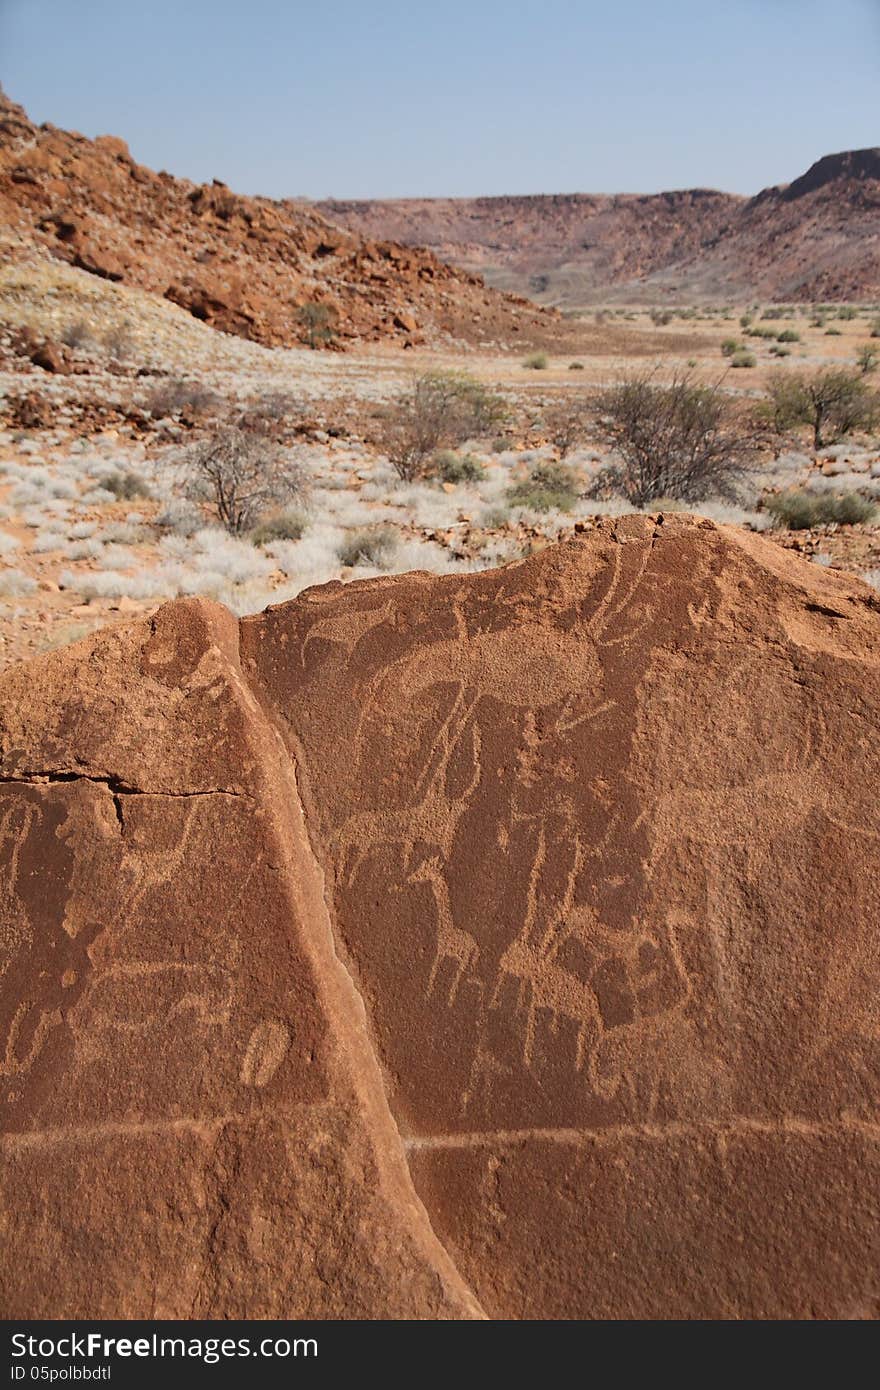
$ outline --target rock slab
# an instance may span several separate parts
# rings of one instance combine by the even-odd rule
[[[7,1171],[0,1304],[7,1316],[872,1318],[880,1311],[878,1118],[880,881],[880,602],[866,585],[820,570],[748,534],[678,516],[623,518],[502,570],[461,577],[414,575],[324,587],[239,624],[222,608],[190,599],[9,672],[0,681],[4,1157]]]

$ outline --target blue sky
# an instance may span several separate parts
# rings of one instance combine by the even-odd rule
[[[751,193],[768,184],[789,181],[825,152],[880,143],[880,0],[548,0],[527,4],[469,0],[335,0],[331,3],[232,0],[0,0],[0,81],[34,119],[93,134],[121,134],[141,162],[201,181],[217,176],[241,192],[320,197],[414,196],[587,191],[646,191],[701,185]]]

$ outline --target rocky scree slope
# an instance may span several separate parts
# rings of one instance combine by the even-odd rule
[[[213,327],[270,346],[289,346],[309,339],[299,312],[305,304],[322,304],[332,312],[335,346],[354,340],[405,344],[448,339],[503,340],[544,322],[541,311],[525,301],[487,289],[478,275],[452,268],[429,252],[360,236],[330,225],[317,211],[285,202],[239,196],[223,184],[197,185],[136,163],[122,140],[105,135],[94,140],[49,125],[35,126],[21,109],[0,92],[0,220],[25,249],[34,246],[99,276],[164,295]]]

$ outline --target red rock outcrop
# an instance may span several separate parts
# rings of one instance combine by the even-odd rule
[[[703,188],[644,195],[558,195],[317,203],[316,207],[333,221],[361,234],[426,246],[451,263],[484,273],[491,284],[533,294],[552,303],[597,303],[609,296],[635,303],[668,297],[686,299],[761,297],[778,300],[872,300],[880,294],[880,149],[868,149],[824,157],[792,184],[766,189],[752,199]]]
[[[501,570],[462,577],[415,575],[324,587],[242,623],[201,601],[170,604],[153,619],[10,670],[1,680],[6,1163],[2,1308],[8,1315],[654,1317],[876,1317],[880,1311],[876,1226],[880,1196],[878,996],[880,909],[880,599],[861,583],[812,567],[754,536],[676,516],[625,518]]]
[[[499,341],[546,324],[547,314],[517,298],[487,289],[478,275],[454,269],[426,251],[363,238],[330,225],[317,211],[290,202],[240,196],[219,182],[200,186],[136,164],[123,141],[105,135],[93,141],[47,124],[36,128],[23,111],[0,92],[0,220],[23,239],[93,274],[140,287],[173,300],[213,327],[271,346],[291,346],[309,339],[299,313],[305,305],[322,304],[332,315],[335,347],[357,340],[413,343],[447,337]]]

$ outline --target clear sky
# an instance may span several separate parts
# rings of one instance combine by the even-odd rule
[[[139,161],[203,182],[217,176],[242,193],[346,197],[455,195],[587,191],[642,191],[708,185],[745,193],[794,178],[823,153],[880,143],[880,0],[432,0],[61,0],[0,0],[0,81],[34,119],[94,134],[121,134]]]

